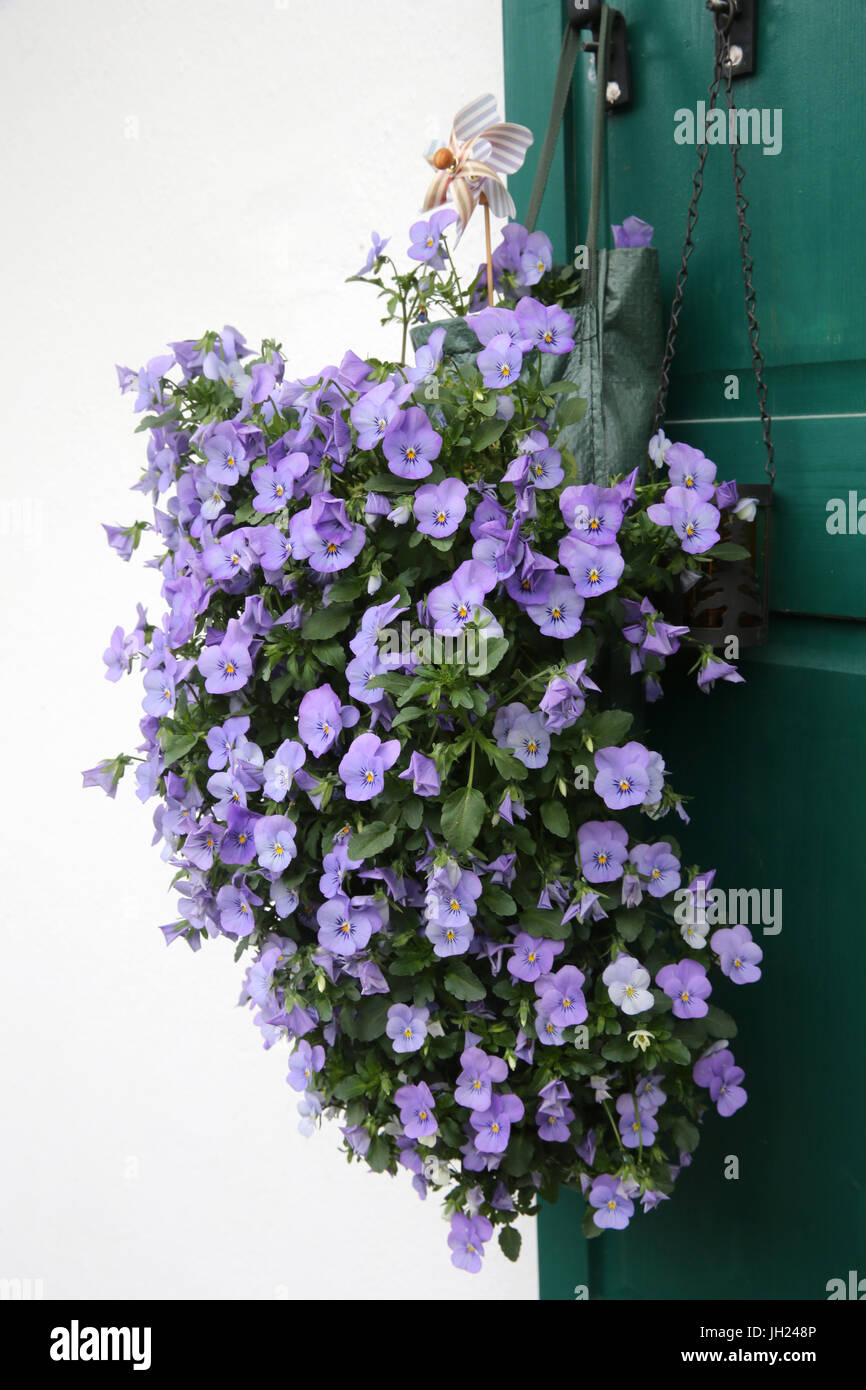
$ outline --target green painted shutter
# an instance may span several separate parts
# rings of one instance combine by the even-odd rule
[[[577,1199],[563,1199],[541,1217],[542,1298],[570,1298],[581,1283],[597,1298],[826,1298],[826,1281],[866,1267],[862,1084],[866,1058],[860,999],[866,937],[860,881],[866,850],[862,716],[866,694],[866,536],[857,532],[858,505],[866,500],[866,310],[860,265],[866,219],[866,185],[861,170],[866,12],[856,0],[825,7],[759,0],[758,72],[734,84],[738,106],[782,112],[782,152],[766,156],[758,144],[742,148],[758,303],[778,468],[773,520],[770,642],[740,662],[749,684],[700,696],[681,676],[667,680],[667,699],[648,710],[647,725],[665,755],[676,789],[695,796],[692,825],[681,835],[688,858],[718,869],[717,886],[783,890],[783,927],[779,935],[755,934],[766,954],[759,985],[715,991],[741,1025],[732,1049],[745,1070],[750,1105],[727,1121],[708,1113],[693,1167],[682,1174],[671,1202],[633,1221],[628,1232],[583,1243]],[[668,434],[702,448],[744,492],[763,479],[764,454],[750,367],[729,148],[710,147],[668,414]],[[634,107],[609,119],[605,225],[635,213],[655,225],[667,310],[677,272],[697,147],[674,142],[675,112],[705,100],[712,67],[712,22],[700,0],[621,0],[629,32],[635,92]],[[507,115],[542,134],[565,19],[560,0],[503,0]],[[576,205],[585,218],[591,89],[586,58],[578,67],[570,124],[560,143],[539,225],[551,233],[559,259],[570,255]],[[519,217],[526,203],[534,167],[511,180]],[[838,499],[847,530],[833,535],[827,525],[831,500]],[[740,1179],[724,1178],[725,1156],[739,1158]],[[739,377],[739,400],[724,399],[727,375]]]

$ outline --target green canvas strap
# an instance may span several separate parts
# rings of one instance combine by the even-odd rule
[[[576,61],[581,46],[580,31],[568,25],[565,32],[552,96],[550,116],[541,149],[524,225],[530,232],[535,229],[568,99],[571,89]],[[590,260],[593,265],[596,257],[592,254],[597,249],[604,159],[604,136],[610,40],[612,26],[610,6],[602,5],[601,10],[597,63],[597,78],[593,129],[590,201],[586,243],[591,252]]]
[[[549,120],[542,145],[524,224],[531,233],[535,229],[568,99],[571,89],[575,65],[580,48],[580,32],[568,24],[565,31],[553,92]]]

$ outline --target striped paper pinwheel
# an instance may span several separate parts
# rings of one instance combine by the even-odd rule
[[[522,125],[499,121],[495,98],[487,93],[461,108],[455,116],[448,145],[439,147],[426,157],[436,172],[425,196],[422,210],[427,211],[443,205],[449,193],[457,213],[462,233],[479,201],[485,202],[495,216],[514,217],[515,207],[501,176],[516,172],[522,166],[526,151],[533,140],[532,132]]]

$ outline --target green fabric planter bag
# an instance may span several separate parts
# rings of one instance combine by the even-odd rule
[[[647,463],[647,448],[652,429],[663,346],[662,317],[657,250],[649,247],[598,250],[598,232],[604,159],[604,124],[610,30],[610,8],[602,7],[593,134],[591,190],[587,237],[589,265],[582,278],[581,300],[575,312],[575,347],[569,354],[543,356],[542,380],[546,383],[563,378],[574,382],[588,405],[582,419],[564,427],[558,440],[575,457],[578,481],[608,486],[611,474],[624,474]],[[565,32],[548,126],[540,156],[526,220],[527,229],[534,230],[570,88],[580,42],[579,32],[569,25]],[[410,335],[415,348],[426,342],[436,327],[446,327],[444,350],[460,364],[477,356],[482,347],[466,320],[454,319],[414,326]]]

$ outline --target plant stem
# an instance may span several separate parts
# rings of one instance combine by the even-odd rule
[[[493,275],[490,218],[489,206],[485,194],[481,193],[479,200],[484,210],[484,217],[487,271],[487,288],[488,306],[493,308]]]

